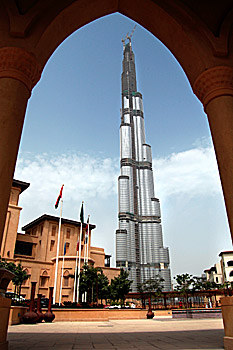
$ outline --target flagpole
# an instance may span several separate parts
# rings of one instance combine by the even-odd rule
[[[61,200],[60,215],[59,222],[58,237],[57,248],[56,263],[55,276],[54,287],[53,300],[53,304],[55,304],[56,300],[55,301],[56,297],[57,282],[58,266],[58,260],[59,254],[60,242],[61,226],[62,211],[63,205],[63,200],[61,197]]]
[[[84,239],[84,265],[86,262],[86,243],[85,242],[86,238],[86,234],[85,232]]]
[[[78,271],[78,275],[77,290],[77,298],[76,300],[78,304],[79,301],[79,286],[80,278],[81,262],[81,253],[82,237],[82,221],[81,224],[80,230],[79,243],[79,258]]]
[[[59,307],[61,303],[62,291],[63,279],[64,267],[64,263],[65,257],[63,254],[62,272],[61,275],[60,287],[59,302]]]
[[[74,303],[75,301],[75,294],[76,288],[77,274],[77,270],[78,256],[78,250],[76,247],[76,253],[75,268],[75,272],[74,285],[73,300]]]
[[[89,218],[88,223],[88,229],[87,244],[87,266],[88,264],[88,260],[89,248],[88,250],[89,246],[89,237],[90,223],[90,215],[88,215],[88,220]]]

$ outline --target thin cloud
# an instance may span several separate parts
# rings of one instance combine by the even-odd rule
[[[20,197],[20,205],[23,209],[21,213],[20,227],[28,223],[44,213],[59,216],[59,212],[53,208],[61,186],[64,182],[64,196],[63,217],[78,220],[81,201],[85,200],[85,215],[91,214],[91,222],[96,225],[92,244],[102,247],[113,256],[112,263],[114,265],[115,239],[115,231],[118,227],[117,210],[117,178],[120,172],[119,167],[119,159],[105,158],[101,156],[81,155],[77,153],[63,154],[46,154],[36,155],[29,153],[20,154],[14,178],[31,183],[30,187]],[[192,214],[196,217],[202,217],[203,206],[207,206],[208,210],[219,211],[215,204],[222,201],[221,188],[214,151],[212,147],[202,147],[198,146],[186,151],[172,154],[169,157],[154,159],[153,164],[155,183],[155,192],[162,204],[162,221],[165,228],[164,237],[171,253],[173,274],[179,273],[183,263],[176,255],[177,247],[173,241],[174,233],[177,229],[181,237],[186,237],[187,233],[186,217],[187,213]],[[205,215],[205,224],[203,230],[211,226],[211,235],[216,237],[216,242],[219,234],[228,230],[224,221],[218,220],[220,227],[212,226],[212,215]],[[195,273],[199,273],[210,263],[204,254],[199,267],[191,258],[190,263],[196,271]],[[174,218],[179,218],[179,230],[175,227]],[[198,230],[200,237],[205,236],[200,227]],[[210,251],[208,257],[217,255],[215,251]],[[195,205],[200,200],[201,205]],[[189,223],[189,232],[191,228]]]
[[[200,147],[191,149],[186,151],[172,154],[169,157],[156,159],[153,160],[153,167],[155,172],[156,190],[157,193],[160,197],[165,198],[171,196],[179,196],[184,195],[190,197],[215,195],[221,191],[221,187],[215,155],[213,148],[209,146],[205,148]]]
[[[56,154],[50,155],[46,153],[39,155],[34,155],[30,153],[26,153],[21,155],[17,163],[15,178],[24,181],[30,182],[31,186],[22,196],[22,204],[25,213],[31,206],[31,202],[40,203],[40,209],[42,213],[52,207],[60,188],[63,183],[65,184],[64,191],[66,202],[75,202],[83,200],[90,201],[94,198],[98,200],[101,207],[101,201],[105,201],[112,196],[117,199],[117,178],[119,174],[119,159],[104,158],[99,156],[81,155],[76,153],[64,154]],[[171,196],[186,196],[190,197],[203,196],[211,196],[221,192],[221,188],[215,156],[213,148],[209,147],[204,148],[198,147],[182,152],[170,154],[170,157],[154,159],[153,164],[156,196],[162,201]]]

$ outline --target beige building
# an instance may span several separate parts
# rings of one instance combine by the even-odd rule
[[[207,281],[214,282],[218,284],[222,284],[226,282],[233,282],[233,251],[224,251],[219,254],[219,255],[221,259],[219,263],[217,263],[212,267],[211,268],[204,271],[206,275]]]
[[[54,285],[56,260],[58,233],[59,221],[59,217],[49,215],[45,214],[26,225],[22,229],[26,233],[17,233],[20,213],[22,208],[18,206],[19,197],[21,193],[29,187],[29,183],[13,180],[13,181],[6,222],[1,249],[1,256],[7,260],[15,262],[16,264],[20,262],[29,275],[29,279],[23,284],[21,293],[27,300],[30,296],[31,282],[37,282],[36,289],[36,293],[40,293],[47,298],[49,294],[49,287]],[[58,265],[58,273],[56,295],[56,301],[59,301],[59,293],[61,281],[62,264],[65,244],[66,242],[66,253],[64,259],[64,265],[62,287],[62,301],[73,301],[75,267],[77,251],[77,243],[79,239],[81,223],[73,220],[62,218]],[[104,273],[110,280],[120,273],[118,268],[110,268],[110,256],[105,254],[104,248],[94,247],[91,244],[92,231],[96,228],[93,224],[89,224],[89,239],[87,244],[84,243],[86,228],[87,224],[83,224],[83,230],[81,248],[81,266],[83,265],[84,259],[84,249],[88,244],[88,263],[96,267],[101,267]],[[13,290],[13,286],[11,282],[8,290]]]
[[[221,258],[220,262],[222,270],[223,282],[223,283],[228,282],[233,282],[233,251],[224,251],[219,254],[219,255]]]
[[[206,280],[210,282],[214,282],[218,284],[222,284],[223,283],[222,270],[221,265],[222,264],[218,263],[209,269],[207,269],[204,271],[206,276]]]

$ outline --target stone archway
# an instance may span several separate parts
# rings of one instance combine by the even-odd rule
[[[194,92],[203,104],[208,118],[217,158],[230,227],[233,236],[233,188],[232,183],[233,161],[233,38],[231,29],[233,21],[233,4],[227,0],[221,3],[212,4],[212,0],[208,0],[204,3],[200,0],[196,1],[182,0],[168,0],[164,1],[156,0],[87,0],[39,1],[11,0],[0,3],[0,127],[1,132],[0,143],[0,241],[1,243],[10,191],[27,104],[31,91],[39,80],[44,67],[47,61],[59,44],[77,29],[90,22],[105,15],[118,12],[136,21],[147,29],[168,47],[177,59],[187,76]]]
[[[181,4],[177,1],[168,0],[164,2],[148,0],[144,1],[121,0],[68,0],[55,3],[51,0],[45,3],[37,0],[32,3],[20,0],[1,3],[0,68],[0,92],[2,137],[0,147],[0,181],[2,200],[0,207],[0,238],[2,234],[12,178],[18,150],[27,102],[32,88],[38,81],[44,66],[49,58],[56,48],[63,40],[80,27],[102,16],[115,12],[119,12],[131,18],[141,24],[164,43],[175,56],[183,68],[195,93],[203,104],[207,113],[214,143],[231,231],[233,231],[233,192],[232,187],[233,153],[233,128],[232,124],[233,66],[231,24],[233,20],[233,12],[232,7],[228,2],[209,7],[200,3],[196,6],[185,0]]]

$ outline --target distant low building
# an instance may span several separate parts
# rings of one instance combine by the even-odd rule
[[[221,264],[222,271],[223,283],[226,282],[233,282],[233,251],[224,251],[219,254],[219,255],[221,258],[220,264]]]
[[[210,282],[214,282],[218,284],[222,284],[223,283],[222,272],[221,264],[219,262],[209,269],[207,269],[204,271],[206,274],[206,280]]]
[[[224,251],[219,254],[219,255],[221,259],[219,263],[217,263],[212,267],[204,271],[206,275],[207,281],[214,282],[218,284],[222,284],[226,282],[233,282],[233,251]]]
[[[24,297],[28,299],[30,296],[30,290],[31,282],[37,282],[36,289],[36,293],[40,293],[45,297],[49,297],[49,287],[54,285],[56,260],[59,218],[58,217],[45,214],[29,223],[22,228],[25,233],[17,233],[20,213],[22,208],[18,206],[19,196],[22,192],[28,188],[30,184],[21,181],[13,180],[12,187],[4,233],[1,249],[1,257],[16,263],[20,262],[29,275],[29,279],[23,284],[21,292]],[[62,287],[62,301],[73,300],[75,266],[77,251],[77,243],[79,239],[81,223],[73,220],[62,218],[58,266],[58,273],[56,295],[56,301],[59,301],[59,294],[61,279],[62,264],[65,242],[66,244],[66,253],[64,259],[64,265]],[[93,247],[91,244],[92,231],[96,228],[94,224],[89,224],[89,238],[86,244],[85,239],[86,224],[83,224],[81,248],[81,267],[84,262],[84,250],[88,247],[88,264],[97,267],[101,267],[104,273],[110,280],[119,274],[119,268],[110,268],[110,255],[105,255],[104,249],[99,247]],[[11,283],[8,290],[14,290]]]

